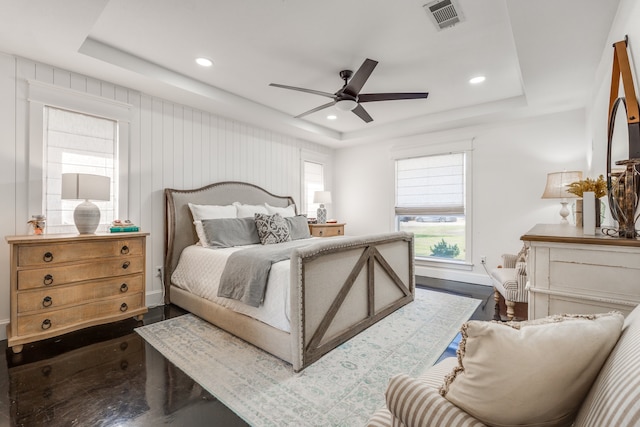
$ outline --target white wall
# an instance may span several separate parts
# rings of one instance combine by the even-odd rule
[[[586,134],[584,109],[541,117],[430,134],[336,150],[335,156],[335,197],[333,206],[338,220],[348,222],[344,233],[357,235],[394,230],[394,167],[393,152],[405,147],[473,140],[472,189],[472,260],[475,266],[471,272],[440,268],[416,267],[418,275],[487,284],[491,283],[480,263],[480,256],[486,256],[488,267],[501,263],[500,255],[505,252],[516,253],[522,245],[518,238],[536,224],[559,222],[560,201],[540,199],[548,172],[586,168]]]
[[[640,66],[637,62],[640,58],[640,3],[636,0],[621,0],[620,4],[606,43],[599,66],[593,93],[588,110],[588,124],[590,139],[593,147],[588,156],[592,158],[590,175],[606,174],[607,132],[608,111],[613,59],[613,43],[623,40],[626,34],[629,38],[627,52],[631,62],[633,79],[636,93],[640,90],[640,74],[637,70]],[[613,161],[628,159],[628,142],[625,116],[622,108],[620,108],[618,118],[615,124],[616,134]],[[619,96],[625,96],[621,81]]]
[[[254,183],[277,195],[290,195],[299,203],[301,195],[301,156],[320,156],[328,160],[327,169],[331,171],[332,149],[262,129],[147,95],[108,83],[28,60],[0,53],[0,128],[0,200],[4,200],[4,209],[0,210],[0,234],[5,236],[28,233],[27,221],[34,212],[30,212],[28,206],[27,163],[29,135],[27,81],[33,80],[103,98],[127,103],[133,105],[133,118],[130,125],[128,178],[129,182],[128,212],[120,212],[120,217],[130,219],[141,226],[142,231],[150,232],[147,249],[147,305],[155,305],[161,302],[162,287],[159,279],[153,273],[153,266],[163,265],[164,228],[163,189],[168,187],[181,189],[194,188],[217,181],[234,180]],[[6,338],[4,324],[9,322],[9,246],[0,244],[0,324],[0,339]]]

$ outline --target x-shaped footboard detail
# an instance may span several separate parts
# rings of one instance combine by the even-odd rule
[[[373,244],[365,247],[362,253],[336,295],[327,311],[304,349],[305,366],[318,359],[324,354],[357,334],[412,300],[413,296],[410,282],[405,284],[379,250]],[[328,330],[353,287],[363,270],[366,271],[367,303],[367,316],[335,337],[321,344]],[[378,265],[395,286],[401,291],[402,296],[396,299],[390,304],[385,307],[379,308],[377,312],[375,307],[376,299],[375,273],[376,265]]]

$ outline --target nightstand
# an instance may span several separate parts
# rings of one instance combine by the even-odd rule
[[[8,345],[16,353],[21,352],[24,344],[52,337],[83,328],[138,316],[139,320],[147,310],[145,303],[145,262],[147,233],[133,232],[129,233],[72,235],[59,234],[16,236],[5,237],[10,246],[11,261],[10,310],[10,322],[7,326]]]
[[[315,237],[324,237],[343,236],[345,223],[326,223],[324,224],[309,224],[310,234]]]

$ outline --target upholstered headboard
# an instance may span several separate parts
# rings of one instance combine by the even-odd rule
[[[193,224],[193,220],[188,203],[207,205],[229,205],[235,202],[246,204],[260,204],[267,203],[276,207],[286,207],[295,203],[293,198],[289,196],[277,196],[253,184],[229,181],[211,184],[197,189],[187,190],[165,189],[165,256],[164,269],[165,303],[170,302],[170,278],[177,265],[181,253],[184,248],[197,242],[198,238]]]

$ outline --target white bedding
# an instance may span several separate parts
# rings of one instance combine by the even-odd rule
[[[171,278],[173,284],[193,294],[254,318],[286,332],[290,332],[290,310],[289,301],[290,279],[289,272],[290,261],[286,260],[273,264],[269,277],[263,304],[259,307],[253,307],[236,300],[216,296],[221,278],[228,256],[235,251],[261,245],[251,245],[228,248],[216,249],[205,248],[199,245],[193,245],[187,247],[183,250],[178,264]],[[318,238],[311,238],[310,243]]]

